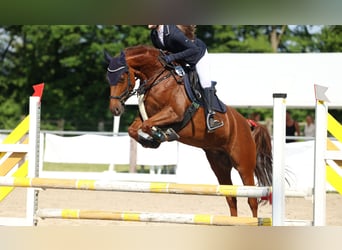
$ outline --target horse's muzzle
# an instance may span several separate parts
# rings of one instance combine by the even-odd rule
[[[116,105],[110,105],[110,109],[111,113],[115,116],[120,116],[124,111],[124,105],[120,102],[116,102]]]

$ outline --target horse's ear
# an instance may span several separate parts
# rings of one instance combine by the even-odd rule
[[[106,50],[104,50],[104,56],[105,60],[109,63],[110,62],[112,58]]]

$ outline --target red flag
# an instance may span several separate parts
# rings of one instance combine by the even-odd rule
[[[38,96],[40,99],[41,100],[43,92],[44,87],[44,83],[40,83],[40,84],[33,85],[34,92],[32,96]]]

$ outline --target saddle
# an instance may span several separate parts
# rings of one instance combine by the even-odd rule
[[[204,95],[204,91],[201,85],[200,84],[199,78],[196,70],[188,70],[190,71],[185,71],[185,75],[183,76],[185,89],[188,96],[191,101],[191,102],[195,102],[199,104],[199,105],[203,107],[205,106],[205,102],[203,97]],[[213,100],[213,110],[217,112],[224,113],[226,112],[226,105],[218,98],[216,94],[215,93],[215,97]],[[213,81],[212,83],[214,87],[217,83]]]
[[[205,107],[206,103],[204,99],[204,91],[200,83],[197,71],[187,66],[183,67],[179,65],[167,64],[172,73],[182,77],[184,81],[184,85],[187,95],[190,100],[192,104],[190,106],[186,111],[184,115],[183,121],[167,126],[163,129],[168,129],[170,135],[177,135],[173,138],[178,138],[177,132],[183,128],[190,120],[200,106]],[[213,101],[213,110],[217,112],[224,113],[226,112],[226,105],[218,98],[215,93],[215,97]],[[215,86],[217,82],[213,82],[213,86]],[[177,81],[180,83],[183,81]]]
[[[200,83],[199,77],[195,67],[192,67],[187,64],[172,63],[167,63],[162,57],[169,53],[160,50],[161,55],[159,59],[163,66],[169,70],[173,73],[183,78],[184,82],[185,89],[188,96],[192,103],[195,103],[201,107],[205,107],[206,103],[204,99],[204,91]],[[217,112],[224,113],[226,112],[226,105],[219,99],[215,93],[213,101],[212,99],[213,110]],[[212,81],[212,86],[216,85],[216,81]],[[178,82],[181,83],[181,81]]]
[[[182,77],[187,95],[191,102],[191,104],[185,112],[183,120],[180,122],[168,125],[167,126],[155,127],[152,128],[153,134],[151,139],[149,136],[145,137],[141,134],[139,138],[143,142],[150,147],[154,148],[158,147],[161,142],[166,141],[171,141],[179,139],[177,132],[187,125],[200,106],[205,107],[206,103],[204,99],[204,91],[200,83],[198,75],[196,70],[186,66],[184,68],[180,65],[168,64],[163,65],[170,70],[172,74],[177,75]],[[226,105],[215,95],[213,101],[213,110],[217,112],[224,113],[226,112]],[[212,82],[213,86],[215,86],[217,82]],[[181,84],[183,81],[177,81]]]

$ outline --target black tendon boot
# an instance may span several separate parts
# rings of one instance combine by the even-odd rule
[[[204,88],[204,95],[206,106],[206,121],[208,132],[210,132],[222,126],[223,126],[224,123],[221,121],[215,120],[214,117],[215,112],[213,110],[212,104],[215,93],[215,91],[216,91],[214,86],[208,88]]]

